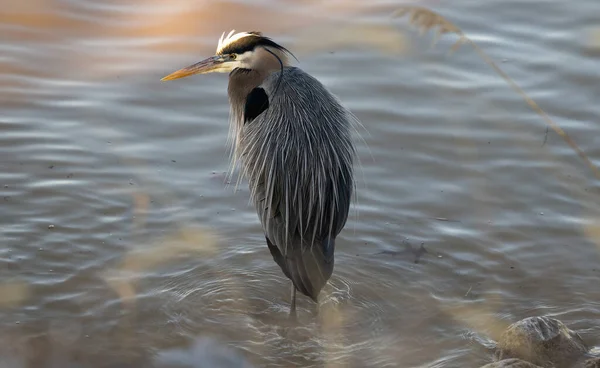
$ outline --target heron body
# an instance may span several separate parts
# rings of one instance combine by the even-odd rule
[[[289,65],[287,57],[289,51],[258,32],[235,33],[231,32],[227,37],[222,36],[218,46],[216,56],[173,73],[163,79],[168,80],[211,71],[230,72],[228,89],[234,165],[239,162],[243,176],[248,180],[251,198],[259,217],[271,255],[283,272],[292,282],[292,302],[291,313],[295,314],[295,295],[296,290],[316,301],[319,294],[333,273],[336,238],[346,224],[353,191],[353,163],[355,152],[352,140],[352,115],[318,80],[298,68]]]

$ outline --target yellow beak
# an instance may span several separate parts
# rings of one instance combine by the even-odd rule
[[[168,81],[182,78],[197,74],[204,74],[216,71],[222,68],[221,65],[228,60],[222,56],[217,56],[210,57],[197,63],[181,69],[174,72],[162,78],[161,81]]]

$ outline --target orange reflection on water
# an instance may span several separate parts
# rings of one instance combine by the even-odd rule
[[[177,53],[205,56],[214,52],[219,35],[232,29],[261,31],[285,44],[298,44],[301,52],[309,53],[347,46],[374,47],[378,50],[396,53],[404,49],[405,43],[400,33],[394,29],[391,18],[389,25],[369,24],[364,18],[374,13],[391,13],[394,9],[389,6],[373,6],[357,0],[320,2],[312,1],[295,1],[260,3],[243,3],[232,1],[200,1],[174,0],[167,3],[154,0],[136,0],[127,3],[112,1],[98,3],[76,2],[63,3],[53,0],[33,0],[26,2],[14,2],[16,6],[6,6],[0,16],[2,31],[9,43],[21,48],[23,40],[31,44],[26,47],[40,50],[24,53],[23,58],[31,58],[32,68],[23,67],[23,63],[0,64],[0,74],[36,74],[35,62],[44,62],[44,71],[54,78],[79,79],[87,80],[125,74],[136,74],[162,67],[158,59],[175,57]]]

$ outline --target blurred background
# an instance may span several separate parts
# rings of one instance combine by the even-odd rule
[[[451,55],[447,53],[457,36],[447,35],[432,49],[430,35],[419,36],[405,20],[390,17],[403,1],[228,0],[102,0],[0,0],[0,367],[200,367],[210,353],[230,357],[230,362],[203,366],[243,367],[251,365],[277,367],[406,367],[479,366],[489,361],[494,342],[507,324],[531,315],[552,315],[578,331],[590,345],[599,344],[600,211],[599,182],[574,152],[466,45]],[[270,256],[244,182],[236,192],[225,174],[229,166],[227,146],[228,106],[225,75],[207,75],[161,84],[162,76],[213,54],[221,32],[258,30],[290,49],[299,59],[298,66],[323,81],[366,126],[359,144],[358,197],[338,244],[335,273],[322,295],[319,316],[308,298],[299,298],[300,327],[286,328],[290,285]],[[600,73],[600,7],[597,0],[561,1],[492,0],[425,0],[411,4],[431,8],[458,26],[485,51],[578,143],[596,165],[600,165]]]

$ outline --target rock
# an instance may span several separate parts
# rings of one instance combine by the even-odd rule
[[[511,359],[506,359],[502,360],[492,363],[486,365],[480,368],[542,368],[538,366],[520,359],[513,358]]]
[[[594,358],[586,360],[584,363],[583,368],[600,368],[600,357],[596,358]]]
[[[579,334],[569,329],[560,321],[549,317],[530,317],[512,324],[503,334],[498,345],[498,359],[518,358],[542,367],[569,367],[586,353],[588,349]]]

